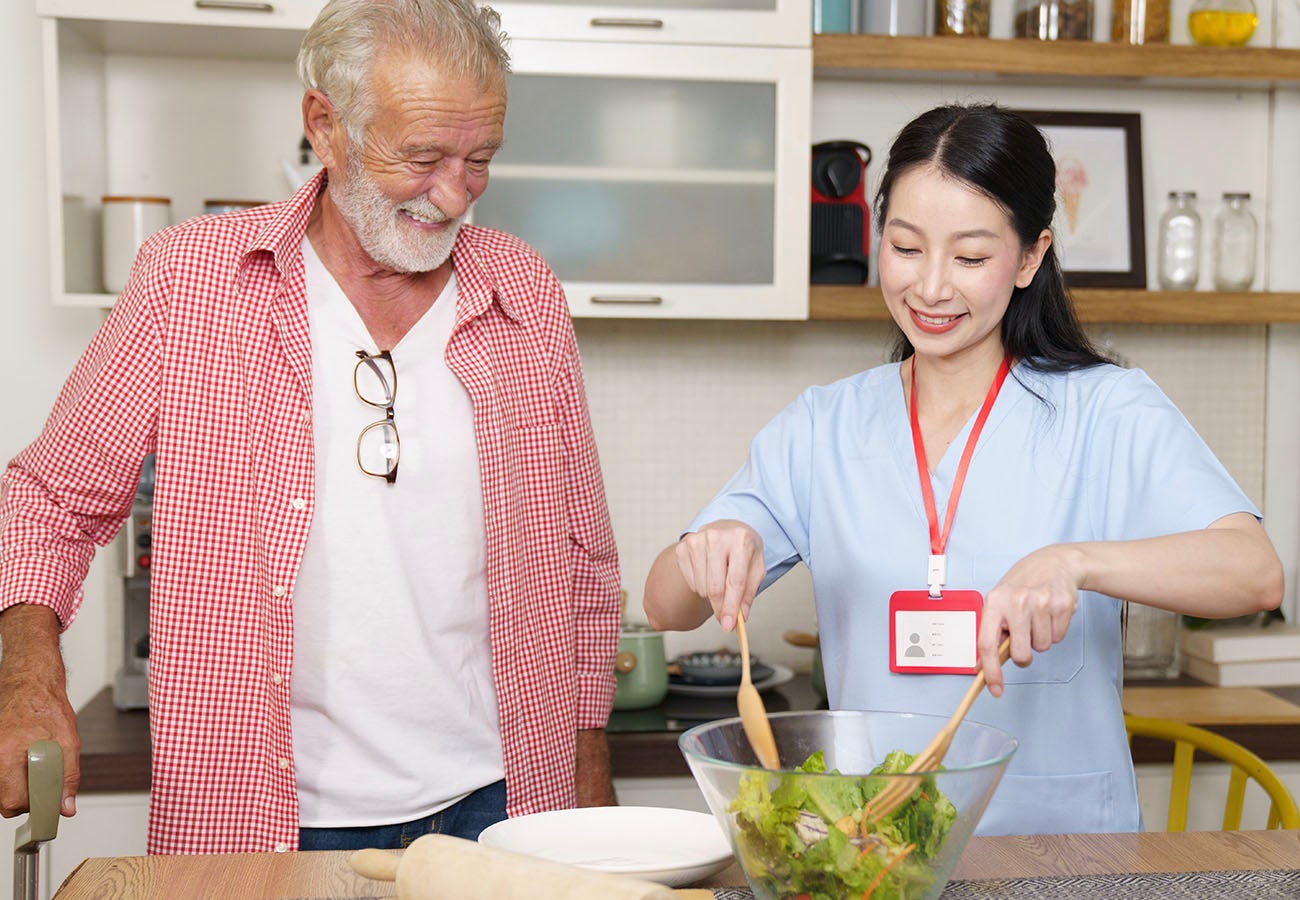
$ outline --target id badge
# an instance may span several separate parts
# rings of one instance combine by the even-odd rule
[[[890,672],[911,674],[974,674],[977,670],[977,638],[983,602],[982,595],[975,590],[944,590],[939,598],[932,598],[927,590],[895,591],[890,597],[889,614]]]

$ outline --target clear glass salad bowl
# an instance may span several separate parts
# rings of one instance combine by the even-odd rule
[[[938,898],[1017,747],[1019,741],[1005,731],[967,719],[960,725],[940,770],[908,776],[898,774],[947,722],[944,716],[872,711],[816,711],[771,714],[770,718],[782,766],[776,773],[759,767],[737,717],[696,726],[682,734],[678,743],[712,812],[728,836],[737,860],[758,900],[783,900],[848,897],[899,900],[934,900]],[[865,803],[893,779],[912,778],[918,788],[900,809],[880,820],[864,820]]]

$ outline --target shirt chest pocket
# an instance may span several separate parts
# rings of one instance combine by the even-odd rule
[[[1032,663],[1023,668],[1009,661],[1004,667],[1004,676],[1007,684],[1036,684],[1065,683],[1073,680],[1083,667],[1087,646],[1086,631],[1079,619],[1080,614],[1077,609],[1064,640],[1041,653],[1035,653]],[[976,560],[974,567],[975,580],[985,596],[1020,558],[1015,554],[984,554]]]

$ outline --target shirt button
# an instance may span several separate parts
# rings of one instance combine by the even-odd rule
[[[290,768],[290,760],[286,758],[280,758],[278,761],[278,765],[281,770]]]
[[[305,508],[307,502],[302,498],[293,498],[291,501],[291,506],[296,510],[301,510]]]
[[[281,842],[275,845],[275,852],[279,853],[283,853],[288,851],[288,847],[287,843]]]
[[[272,682],[276,685],[282,684],[283,680],[282,676],[278,673],[272,673],[271,678]]]
[[[286,587],[283,585],[275,585],[272,590],[273,595],[278,598],[283,597],[286,593]]]

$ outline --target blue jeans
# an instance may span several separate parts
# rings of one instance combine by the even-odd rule
[[[402,849],[426,834],[445,834],[473,840],[488,826],[506,818],[506,788],[503,780],[478,789],[457,803],[429,816],[408,823],[380,826],[332,828],[300,828],[299,850],[350,850],[370,848],[389,849]]]

